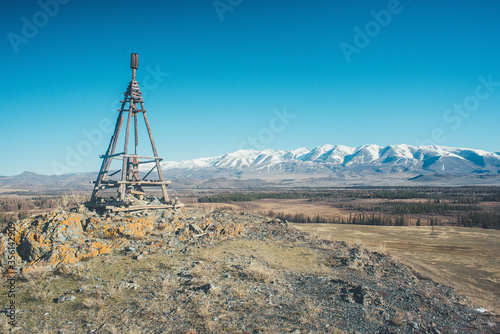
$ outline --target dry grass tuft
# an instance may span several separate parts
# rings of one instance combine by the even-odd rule
[[[34,301],[43,302],[48,300],[49,294],[49,293],[46,288],[40,287],[36,286],[38,285],[33,285],[33,289],[31,291],[31,297]]]
[[[398,311],[397,311],[395,315],[389,321],[390,324],[397,327],[401,327],[405,325],[405,318],[402,312]]]
[[[211,316],[211,311],[212,307],[211,302],[208,298],[202,298],[197,304],[197,312],[198,316],[203,317],[201,318],[206,318]]]
[[[48,323],[46,323],[41,333],[42,334],[52,334],[53,332]]]
[[[87,195],[82,194],[78,193],[79,194],[72,192],[71,197],[71,199],[75,205],[81,205],[87,201],[89,199]]]
[[[0,331],[3,333],[9,333],[9,332],[12,328],[12,327],[8,322],[8,317],[2,317],[0,320]]]
[[[229,289],[231,295],[239,299],[247,299],[249,295],[249,292],[247,287],[243,284],[237,281],[235,281],[230,285],[231,287],[230,291]]]
[[[106,322],[106,327],[104,329],[105,331],[110,333],[111,334],[120,334],[121,332],[112,324],[107,324]]]
[[[59,264],[54,271],[55,274],[62,276],[70,276],[72,273],[71,269],[66,265],[64,264]]]
[[[386,247],[386,243],[384,242],[378,246],[376,250],[378,253],[382,254],[389,255],[389,252],[387,248]]]
[[[212,273],[208,266],[203,263],[201,263],[191,269],[191,272],[193,276],[192,283],[195,284],[203,284],[211,280]]]
[[[275,279],[276,275],[276,271],[261,264],[253,264],[248,267],[244,269],[243,273],[249,277],[257,281],[261,282],[268,283],[272,282]]]
[[[127,334],[142,334],[143,332],[140,328],[134,325],[134,326],[128,329]]]
[[[23,273],[24,278],[28,281],[30,281],[34,282],[39,281],[45,278],[48,274],[52,272],[52,267],[49,265],[37,265],[39,266],[34,266],[30,268],[30,269]]]
[[[361,247],[366,248],[366,246],[363,242],[359,237],[355,237],[357,238],[347,240],[346,242],[349,247],[352,248],[357,247]]]
[[[217,325],[214,321],[207,319],[205,319],[204,324],[205,329],[207,333],[219,333],[219,331],[217,331]]]
[[[349,333],[343,330],[333,326],[330,326],[328,327],[326,332],[332,334],[346,334]]]
[[[91,298],[91,297],[83,300],[82,304],[85,308],[92,309],[101,309],[104,305],[105,304],[103,300],[101,299]]]
[[[121,295],[123,291],[123,286],[119,284],[113,284],[109,283],[105,288],[104,287],[103,294],[112,298],[115,298]]]
[[[303,300],[304,311],[301,316],[301,323],[306,324],[314,325],[317,321],[319,317],[319,316],[323,309],[323,305],[318,301],[310,298],[307,298]]]
[[[162,281],[161,294],[164,298],[168,298],[174,291],[178,289],[179,285],[178,281],[174,278],[172,277],[168,277],[170,278],[166,278]]]

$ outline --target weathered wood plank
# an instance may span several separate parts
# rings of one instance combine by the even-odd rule
[[[154,159],[155,161],[158,160],[163,160],[163,158],[159,157],[141,156],[133,154],[123,154],[120,156],[130,158],[147,159]]]
[[[116,157],[126,154],[123,152],[119,153],[118,153],[110,155],[101,155],[98,157],[103,158],[109,158]]]

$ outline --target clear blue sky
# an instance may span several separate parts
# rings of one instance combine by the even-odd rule
[[[145,96],[145,103],[160,156],[175,161],[218,155],[244,148],[292,149],[330,144],[357,146],[364,144],[432,144],[500,151],[500,2],[496,0],[466,1],[401,0],[397,1],[322,0],[314,1],[284,0],[192,0],[148,1],[44,0],[40,1],[3,0],[0,13],[1,33],[0,43],[2,68],[0,137],[2,161],[0,175],[15,175],[27,170],[42,173],[97,171],[100,166],[98,155],[105,152],[112,132],[100,123],[117,119],[116,103],[130,80],[129,58],[132,52],[139,53],[138,79]],[[141,146],[141,153],[150,154],[148,146]],[[292,117],[276,118],[285,111]]]

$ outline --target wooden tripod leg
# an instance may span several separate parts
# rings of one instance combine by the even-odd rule
[[[110,141],[106,155],[102,163],[92,194],[90,202],[93,205],[95,205],[96,197],[98,191],[108,172],[112,159],[111,155],[113,155],[115,150],[123,120],[123,111],[120,111],[115,127],[114,133]],[[123,103],[122,108],[123,109],[125,103]]]
[[[137,113],[134,113],[134,120],[135,138],[135,147],[134,154],[137,154],[138,138],[138,126]]]
[[[158,159],[158,155],[151,129],[146,114],[146,112],[143,112],[143,114],[145,122],[149,136],[152,147],[153,152],[156,159],[157,173],[158,171],[159,179],[164,182],[164,179],[161,166],[160,159]],[[162,183],[161,188],[162,188],[163,200],[165,202],[169,201],[169,198],[167,192],[166,185]]]
[[[129,109],[125,135],[124,154],[127,155],[128,153],[128,146],[129,134],[132,112],[132,105]],[[129,159],[125,157],[123,158],[122,175],[122,182],[124,182],[128,179],[128,175]],[[127,187],[125,183],[121,183],[118,191],[120,200],[122,201],[125,199],[126,191],[126,187]]]

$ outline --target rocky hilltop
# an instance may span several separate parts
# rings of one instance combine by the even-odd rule
[[[43,214],[33,218],[22,220],[16,224],[13,238],[16,245],[16,259],[19,265],[18,269],[20,273],[29,272],[33,267],[41,265],[48,266],[55,270],[58,266],[72,264],[105,254],[126,249],[130,245],[138,243],[144,246],[141,252],[154,252],[172,248],[193,239],[206,240],[218,240],[233,236],[239,236],[243,231],[243,225],[236,220],[232,221],[214,220],[212,216],[196,214],[186,218],[182,209],[171,210],[143,210],[142,212],[99,215],[82,207],[73,212],[57,211]],[[9,237],[5,232],[0,239],[0,265],[5,266],[7,262]],[[147,242],[141,241],[147,237]]]
[[[369,251],[359,245],[321,240],[299,231],[282,221],[251,214],[228,211],[206,211],[199,209],[158,210],[130,213],[98,215],[82,208],[73,212],[57,211],[30,218],[16,223],[12,234],[15,245],[17,288],[17,328],[26,333],[329,333],[494,333],[500,330],[498,316],[481,309],[449,287],[439,285],[386,255]],[[5,272],[9,250],[7,231],[3,232],[0,244],[0,260]],[[4,307],[8,305],[7,296],[1,296]]]

